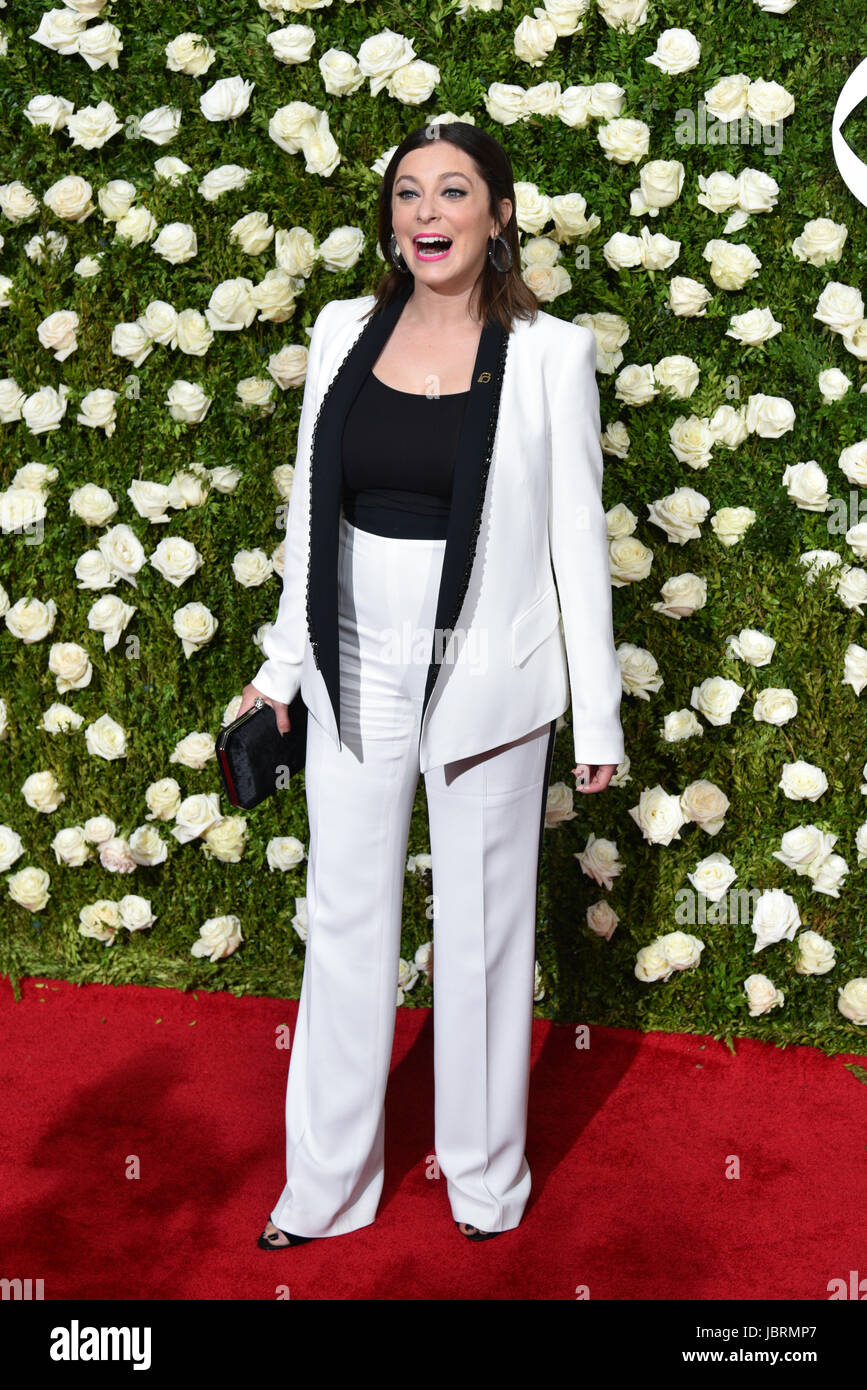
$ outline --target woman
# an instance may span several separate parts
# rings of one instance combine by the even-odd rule
[[[392,1047],[408,830],[419,774],[425,774],[434,888],[433,970],[436,1155],[457,1227],[468,1239],[485,1239],[518,1226],[531,1189],[525,1145],[533,997],[538,863],[556,720],[571,703],[577,785],[588,794],[604,789],[624,754],[619,717],[621,682],[613,635],[593,334],[543,312],[521,276],[512,166],[499,143],[476,126],[458,122],[415,129],[396,149],[384,176],[380,199],[380,246],[392,265],[374,295],[326,304],[312,330],[288,522],[283,589],[276,621],[262,642],[267,659],[244,692],[240,713],[262,694],[286,731],[289,705],[299,690],[309,711],[305,779],[309,826],[306,957],[286,1093],[287,1181],[257,1244],[267,1250],[360,1228],[374,1221],[383,1183],[384,1099]]]

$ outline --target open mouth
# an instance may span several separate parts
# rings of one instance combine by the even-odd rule
[[[449,237],[420,237],[414,240],[415,253],[417,258],[423,260],[433,260],[442,258],[448,254],[451,248],[452,242]]]

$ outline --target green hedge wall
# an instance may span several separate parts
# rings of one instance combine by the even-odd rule
[[[123,43],[114,68],[51,50],[32,38],[49,7],[26,0],[0,9],[0,185],[24,184],[39,202],[35,217],[17,223],[1,213],[0,405],[50,386],[70,392],[59,428],[34,434],[22,418],[0,422],[0,486],[8,491],[18,470],[36,462],[57,471],[44,488],[44,522],[2,534],[0,578],[10,606],[29,596],[57,606],[51,633],[26,643],[0,623],[3,703],[0,821],[23,842],[5,881],[31,865],[51,875],[47,905],[31,911],[2,889],[0,967],[4,973],[298,996],[305,947],[293,924],[306,866],[270,871],[265,850],[274,836],[308,837],[303,791],[246,814],[246,847],[235,863],[171,836],[171,821],[147,820],[147,786],[174,775],[184,796],[222,791],[214,757],[197,770],[169,760],[177,743],[193,732],[217,734],[228,706],[262,661],[253,634],[276,615],[280,575],[246,588],[232,574],[237,551],[278,547],[286,516],[271,470],[293,461],[302,385],[274,386],[271,412],[241,406],[235,386],[248,377],[269,380],[268,362],[286,346],[301,347],[322,304],[369,292],[383,268],[376,249],[377,165],[407,131],[445,113],[480,123],[508,148],[516,178],[551,196],[580,192],[598,227],[554,248],[570,286],[541,307],[561,317],[615,313],[629,326],[621,362],[599,372],[603,429],[621,421],[630,436],[626,457],[606,454],[605,508],[622,503],[637,517],[635,536],[654,552],[649,576],[615,588],[616,641],[652,654],[663,682],[645,698],[623,694],[627,762],[605,794],[574,798],[574,817],[553,820],[545,835],[538,917],[539,1017],[810,1044],[838,1053],[861,1050],[866,1028],[837,1009],[839,987],[867,976],[866,891],[855,838],[864,820],[865,704],[843,677],[846,647],[863,642],[863,613],[845,606],[829,581],[805,582],[802,552],[830,548],[853,566],[858,557],[828,513],[798,507],[781,483],[786,466],[814,459],[827,474],[830,496],[850,499],[840,451],[865,439],[865,366],[813,312],[826,284],[864,285],[865,211],[838,176],[831,152],[831,117],[839,87],[863,54],[860,16],[819,0],[776,15],[744,0],[652,5],[633,32],[609,22],[623,5],[589,5],[577,32],[559,35],[537,66],[517,55],[514,37],[532,4],[294,3],[109,4],[86,23],[116,25]],[[158,344],[138,368],[111,351],[114,325],[134,322],[154,300],[204,313],[215,287],[237,276],[258,285],[276,265],[275,242],[250,255],[228,234],[235,221],[259,211],[278,232],[302,227],[318,248],[337,227],[360,228],[364,247],[348,269],[329,269],[319,257],[295,280],[292,316],[216,333],[203,357]],[[754,954],[751,922],[680,922],[676,907],[699,860],[716,851],[728,856],[745,891],[784,890],[798,905],[802,926],[833,943],[837,962],[827,974],[797,973],[798,941],[782,939]],[[553,113],[505,124],[489,115],[485,97],[492,84],[621,85],[622,115],[648,124],[649,152],[638,164],[610,161],[598,137],[602,118],[573,129]],[[680,142],[677,126],[723,76],[778,82],[795,98],[780,147]],[[700,175],[760,168],[780,185],[776,204],[725,239],[750,246],[762,269],[738,291],[716,287],[702,251],[726,220],[698,202]],[[318,60],[331,48],[352,54],[385,28],[405,37],[439,74],[429,98],[414,105],[365,80],[347,96],[328,94]],[[775,439],[752,433],[697,472],[673,456],[668,431],[685,414],[707,418],[760,392],[791,401],[795,425]],[[148,564],[110,589],[80,589],[75,562],[116,524],[128,525],[149,555],[166,535],[192,541],[203,562],[177,589]],[[155,825],[168,849],[164,863],[111,873],[93,853],[79,867],[58,863],[51,844],[58,831],[110,816],[121,839]],[[675,797],[701,778],[717,785],[731,802],[718,835],[688,823],[670,844],[648,843],[630,811],[657,784]],[[129,180],[156,224],[191,223],[198,254],[179,265],[116,237],[96,198],[109,180]],[[325,110],[341,159],[331,174],[310,173],[268,135],[271,116],[294,100]],[[228,464],[240,473],[234,492],[217,490],[156,525],[138,514],[126,489]],[[784,832],[806,823],[832,834],[849,870],[834,897],[774,858]],[[48,93],[80,108],[111,102],[122,128],[91,150],[25,117],[29,102]],[[662,737],[664,716],[689,707],[694,686],[720,675],[746,688],[731,720],[676,743]],[[695,361],[701,378],[687,401],[661,391],[643,407],[618,399],[617,373],[678,353]],[[129,894],[149,900],[155,922],[104,943],[79,931],[82,907]],[[681,243],[669,269],[613,268],[602,251],[611,236],[645,227]],[[711,505],[698,537],[676,545],[649,519],[649,506],[683,486],[702,492]],[[635,978],[637,952],[680,928],[705,943],[699,964],[653,982]],[[681,160],[683,190],[657,217],[629,212],[644,161]],[[429,873],[407,871],[402,954],[408,962],[431,935]],[[794,257],[791,243],[817,217],[848,228],[841,259],[820,266]],[[707,604],[677,622],[653,609],[664,582],[688,570],[707,581]],[[229,120],[206,120],[198,100],[216,81],[238,75],[254,86],[247,111]],[[42,201],[51,185],[71,174],[90,181],[96,211],[82,221],[64,220]],[[698,64],[673,75],[646,61],[668,28],[688,29],[702,46]],[[172,624],[175,609],[203,602],[219,620],[214,638],[187,659]],[[203,922],[226,913],[239,917],[244,940],[218,961],[190,954]],[[52,643],[83,645],[93,667],[89,684],[60,694],[48,662]],[[784,764],[801,760],[822,768],[830,785],[814,803],[790,801],[779,786]],[[216,57],[199,77],[167,68],[166,46],[187,31],[203,35]],[[87,614],[108,593],[137,609],[116,645],[106,651]],[[606,890],[576,861],[591,836],[615,842],[623,869]],[[59,362],[36,334],[44,318],[63,309],[78,314],[77,348]],[[172,419],[165,397],[178,378],[200,384],[212,402],[201,424]],[[765,342],[749,347],[726,334],[732,316],[765,306],[783,327]],[[105,713],[126,731],[126,755],[110,761],[88,752],[84,729]],[[751,706],[766,685],[794,691],[798,715],[780,727],[754,720]],[[712,292],[703,317],[677,317],[668,305],[673,275],[696,278]],[[771,664],[757,668],[727,653],[727,637],[749,627],[777,640]],[[68,501],[87,482],[108,489],[118,509],[103,525],[85,525]],[[305,62],[279,62],[267,36],[292,23],[311,27],[315,41]],[[114,433],[76,423],[81,400],[97,387],[117,392]],[[164,105],[182,112],[177,136],[164,146],[135,135],[135,118]],[[756,519],[735,546],[721,545],[709,521],[720,507],[751,507]],[[66,799],[50,814],[31,807],[20,790],[31,774],[51,771]],[[249,169],[245,184],[209,202],[196,190],[206,172],[224,164]],[[761,971],[786,995],[784,1004],[752,1018],[743,981]],[[40,727],[42,713],[59,700],[84,718],[79,729],[52,734]],[[569,716],[557,738],[552,782],[572,785]],[[610,940],[590,930],[586,909],[605,899],[620,919]],[[419,786],[407,853],[429,851],[423,785]],[[816,376],[835,366],[853,383],[841,400],[824,401]],[[64,254],[34,259],[31,237],[66,236]],[[191,172],[174,183],[153,170],[162,157],[183,158]],[[408,1006],[432,1003],[423,971],[403,996]],[[100,254],[101,271],[90,278],[74,272],[80,258]],[[857,112],[845,129],[862,146]]]

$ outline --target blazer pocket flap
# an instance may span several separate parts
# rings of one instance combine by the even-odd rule
[[[512,623],[512,665],[520,665],[526,658],[553,630],[559,621],[560,617],[556,589],[553,584],[521,615]]]

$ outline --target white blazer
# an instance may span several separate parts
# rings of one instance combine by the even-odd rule
[[[626,755],[619,715],[622,685],[613,634],[607,526],[601,498],[602,460],[595,338],[590,330],[539,310],[534,324],[516,319],[511,334],[489,322],[481,337],[456,463],[436,622],[441,638],[433,644],[419,738],[420,772],[509,742],[565,713],[570,704],[575,763],[618,764]],[[289,705],[299,692],[311,715],[340,747],[336,595],[341,478],[340,439],[346,412],[398,319],[412,283],[383,310],[362,322],[374,295],[328,302],[312,328],[287,523],[283,585],[277,615],[262,644],[266,659],[251,682],[261,693]]]

